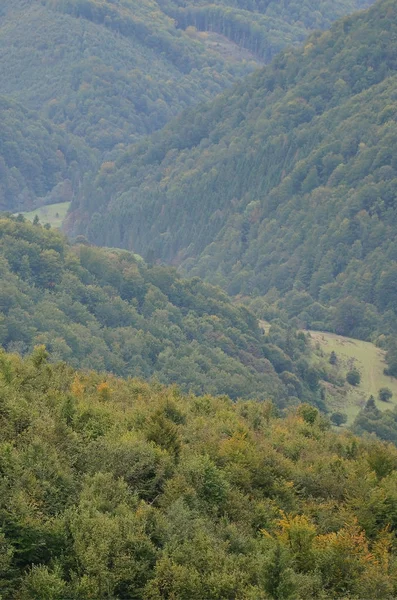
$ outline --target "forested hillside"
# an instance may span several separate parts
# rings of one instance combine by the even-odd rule
[[[27,110],[20,105],[0,96],[0,211],[10,210],[14,212],[32,209],[38,204],[61,202],[70,202],[78,190],[86,171],[92,168],[95,164],[93,155],[78,138],[68,135],[60,128],[53,125],[47,120],[39,118],[36,113]]]
[[[336,3],[332,0],[322,0],[310,20],[306,18],[315,3],[309,2],[301,7],[296,2],[291,10],[268,7],[269,17],[263,5],[243,11],[249,18],[247,34],[235,36],[235,21],[240,19],[240,8],[248,8],[245,0],[217,8],[223,11],[221,30],[209,23],[208,28],[223,33],[223,40],[199,34],[192,29],[184,31],[191,19],[176,23],[174,12],[185,9],[176,2],[158,2],[152,0],[45,0],[36,3],[24,0],[3,0],[0,9],[0,76],[3,94],[10,96],[32,109],[36,109],[70,132],[83,138],[91,146],[105,153],[119,144],[131,143],[143,135],[163,127],[167,121],[186,107],[212,97],[229,86],[235,80],[255,68],[257,62],[288,44],[303,40],[308,30],[319,25],[324,26],[331,20],[363,4],[363,0],[344,0]],[[244,44],[258,54],[241,59],[234,42]],[[252,37],[266,38],[266,52],[246,41]]]
[[[349,433],[335,434],[316,410],[305,404],[284,419],[277,418],[271,403],[243,402],[233,403],[226,398],[183,396],[176,390],[135,380],[124,381],[94,373],[79,373],[64,364],[49,365],[42,346],[23,362],[18,356],[0,353],[0,592],[4,600],[117,600],[198,600],[363,599],[388,600],[397,596],[395,532],[397,525],[397,449],[373,440],[361,440]]]
[[[96,243],[124,246],[144,255],[182,265],[183,272],[206,277],[232,294],[261,295],[269,293],[269,301],[276,302],[304,326],[330,329],[356,338],[397,330],[397,214],[395,201],[397,188],[396,137],[397,103],[397,3],[393,0],[384,0],[365,11],[337,22],[329,32],[313,34],[302,49],[282,53],[268,66],[216,100],[184,114],[158,134],[131,148],[114,166],[99,172],[85,203],[77,207],[69,226],[76,232],[86,232]],[[92,198],[99,202],[93,209]]]
[[[172,117],[191,104],[210,98],[232,83],[235,78],[254,69],[255,61],[250,64],[228,61],[201,42],[176,29],[172,20],[166,16],[152,0],[126,0],[116,3],[99,0],[84,0],[29,2],[22,0],[7,0],[2,3],[0,22],[0,75],[2,82],[2,93],[16,99],[32,109],[40,110],[42,114],[71,132],[83,138],[91,146],[103,152],[111,149],[117,144],[131,142],[143,135],[160,128]]]
[[[85,245],[69,246],[60,233],[25,222],[19,217],[0,220],[0,343],[9,350],[25,354],[38,344],[45,344],[53,360],[65,360],[74,367],[98,369],[121,375],[152,377],[163,383],[176,383],[184,389],[200,393],[227,394],[234,399],[240,397],[264,399],[271,398],[280,406],[307,400],[321,405],[320,372],[310,366],[310,355],[305,335],[275,326],[267,336],[260,330],[253,314],[243,307],[235,306],[220,289],[204,283],[198,278],[183,280],[170,268],[147,265],[130,253],[89,247]]]

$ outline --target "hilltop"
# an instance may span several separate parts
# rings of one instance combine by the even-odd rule
[[[3,82],[2,93],[22,103],[82,139],[90,146],[102,152],[107,152],[119,144],[131,143],[143,135],[159,129],[172,117],[191,104],[213,97],[232,83],[235,78],[252,70],[256,63],[244,65],[228,62],[200,42],[177,30],[172,20],[165,15],[153,0],[112,2],[88,0],[29,2],[22,0],[5,1],[2,5],[2,16],[0,20],[0,76]]]

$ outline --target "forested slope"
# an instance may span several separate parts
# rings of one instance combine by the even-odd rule
[[[44,0],[40,3],[21,0],[3,0],[0,10],[0,76],[3,94],[11,96],[30,108],[41,110],[43,114],[103,152],[112,149],[116,144],[130,143],[143,135],[159,129],[172,117],[188,106],[212,97],[229,86],[237,78],[251,71],[256,65],[257,57],[241,61],[231,47],[228,52],[222,51],[222,40],[214,41],[184,29],[187,23],[178,23],[173,17],[173,8],[178,9],[178,3],[165,3],[152,0]],[[288,44],[303,40],[308,30],[346,13],[363,4],[362,0],[342,0],[335,8],[332,0],[323,0],[308,23],[305,17],[313,6],[310,2],[299,10],[297,2],[291,12],[298,25],[290,25],[290,8],[276,9],[278,19],[256,14],[263,11],[252,6],[246,38],[251,36],[250,32],[253,28],[259,37],[267,39],[267,54],[271,54]],[[240,2],[219,9],[228,8],[221,22],[228,24],[239,18]],[[228,30],[222,29],[222,33],[228,41]],[[273,22],[270,36],[268,21]],[[246,8],[246,3],[241,0],[241,7]]]
[[[126,0],[116,3],[94,0],[27,2],[23,0],[7,0],[1,4],[3,14],[0,18],[0,73],[3,94],[13,97],[30,108],[40,110],[47,117],[103,152],[111,149],[117,144],[130,142],[145,134],[160,128],[172,117],[191,104],[210,98],[224,89],[237,77],[252,70],[256,63],[242,65],[226,60],[201,42],[176,29],[171,19],[161,12],[156,2],[149,0]]]
[[[302,49],[282,53],[269,65],[211,103],[188,112],[160,132],[133,148],[107,172],[101,169],[84,204],[75,208],[75,232],[83,231],[99,243],[123,246],[155,258],[181,264],[185,273],[203,276],[234,294],[263,295],[270,291],[273,302],[281,295],[280,305],[292,316],[298,316],[302,325],[332,328],[345,335],[368,337],[374,331],[387,333],[396,328],[397,234],[396,192],[397,188],[396,144],[397,92],[397,3],[393,0],[383,0],[369,9],[335,23],[330,32],[313,34]],[[99,199],[94,215],[90,198]]]
[[[39,346],[25,362],[15,355],[0,354],[0,592],[4,600],[104,600],[109,598],[123,600],[275,600],[286,599],[323,600],[368,598],[386,600],[397,596],[395,531],[397,527],[397,448],[329,431],[327,422],[310,406],[304,405],[284,419],[277,418],[270,403],[244,402],[233,403],[226,398],[183,396],[176,390],[133,380],[124,381],[94,373],[76,372],[65,364],[48,365],[44,349]]]
[[[0,96],[0,211],[9,210],[13,212],[33,209],[37,204],[68,201],[77,193],[86,171],[94,167],[95,158],[86,146],[78,138],[68,135],[60,128],[53,125],[47,120],[41,118],[35,113],[26,109],[18,104]]]
[[[184,389],[200,393],[227,394],[232,397],[271,398],[280,406],[306,400],[321,404],[320,373],[310,367],[310,355],[305,335],[275,326],[267,336],[262,333],[253,314],[243,307],[235,306],[220,289],[204,283],[198,278],[183,280],[169,267],[149,266],[129,253],[98,249],[82,245],[71,247],[60,233],[25,222],[20,217],[0,220],[0,343],[9,350],[24,354],[38,344],[45,344],[53,360],[64,360],[76,367],[98,369],[121,375],[153,377],[164,383],[176,383]]]

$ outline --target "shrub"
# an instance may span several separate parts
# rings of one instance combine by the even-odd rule
[[[355,386],[359,385],[359,384],[361,380],[361,376],[358,370],[356,369],[352,369],[347,373],[346,377],[346,381],[351,385]]]
[[[331,422],[338,427],[347,422],[347,415],[342,412],[339,411],[332,413],[330,417]]]
[[[389,388],[385,387],[379,390],[378,397],[380,401],[387,402],[392,398],[393,394],[391,390]]]

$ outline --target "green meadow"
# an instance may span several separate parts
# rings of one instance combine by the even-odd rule
[[[32,211],[22,213],[27,220],[33,221],[36,215],[39,217],[40,223],[44,224],[49,223],[52,227],[56,228],[60,228],[65,218],[70,206],[71,202],[65,202],[48,205],[44,205]]]
[[[385,361],[385,352],[371,343],[350,338],[330,333],[314,331],[309,332],[318,354],[329,362],[330,355],[333,350],[337,357],[337,363],[335,367],[331,367],[344,381],[348,371],[355,367],[360,373],[361,379],[359,386],[352,386],[345,382],[343,387],[337,386],[324,382],[327,392],[327,403],[332,410],[339,410],[345,412],[348,416],[348,424],[351,423],[370,395],[374,396],[378,407],[382,410],[397,405],[397,379],[384,375]],[[381,387],[387,387],[394,393],[390,402],[381,402],[378,398],[378,392]]]

